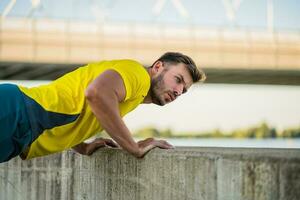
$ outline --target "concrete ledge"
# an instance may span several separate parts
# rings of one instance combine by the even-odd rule
[[[78,155],[71,151],[42,158],[35,159],[28,161],[22,161],[18,158],[0,165],[0,199],[29,199],[33,200],[48,199],[81,199],[116,199],[140,200],[144,199],[163,200],[189,199],[218,200],[287,200],[300,198],[300,149],[260,149],[238,148],[219,148],[181,147],[174,150],[166,150],[154,149],[142,159],[136,159],[120,150],[112,149],[101,149],[90,157]]]

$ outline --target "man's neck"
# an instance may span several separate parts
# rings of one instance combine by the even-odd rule
[[[149,94],[149,92],[146,97],[144,99],[142,103],[145,104],[151,104],[152,103],[152,99]]]
[[[152,103],[152,99],[150,93],[150,88],[147,95],[144,99],[143,102],[143,104],[148,104]],[[151,68],[145,67],[144,66],[145,69],[148,73],[150,77],[150,81],[151,80],[151,76],[152,76],[150,69]]]

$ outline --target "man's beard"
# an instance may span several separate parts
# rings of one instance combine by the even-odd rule
[[[164,74],[167,72],[164,70],[156,77],[151,80],[150,92],[151,98],[153,103],[162,106],[166,104],[166,102],[159,96],[161,95],[160,91],[161,92],[165,90],[164,80],[163,82]]]

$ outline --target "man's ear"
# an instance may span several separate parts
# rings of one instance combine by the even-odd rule
[[[163,70],[163,66],[164,68],[163,63],[162,61],[158,61],[154,63],[152,69],[154,74],[156,74]]]

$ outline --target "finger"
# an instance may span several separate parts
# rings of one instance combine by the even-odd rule
[[[163,141],[159,140],[161,141],[156,141],[155,146],[160,147],[158,148],[169,149],[175,148],[173,146],[165,141]]]
[[[105,143],[103,138],[97,138],[91,143],[101,143],[99,144],[104,143]]]
[[[101,140],[97,140],[99,139],[95,140],[96,141],[92,142],[92,146],[93,144],[94,148],[98,147],[98,148],[106,146],[105,141]]]
[[[88,155],[92,155],[96,150],[105,146],[105,145],[103,142],[102,144],[98,142],[99,143],[94,143],[96,142],[88,144],[86,151],[87,156]]]
[[[158,142],[155,142],[155,147],[158,147],[163,149],[167,149],[168,147],[160,142],[156,141]]]
[[[171,148],[176,148],[174,146],[167,142],[168,141],[163,140],[163,143]]]
[[[142,140],[138,141],[138,145],[141,146],[147,146],[155,141],[155,139],[153,138],[149,138]]]
[[[117,143],[110,139],[105,139],[105,144],[112,147],[119,147],[119,145]]]

